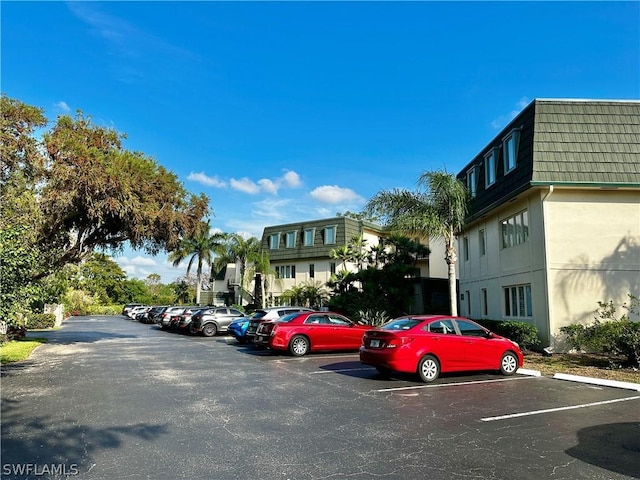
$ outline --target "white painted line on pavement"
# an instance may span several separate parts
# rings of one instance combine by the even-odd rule
[[[606,386],[631,390],[640,391],[640,383],[625,382],[605,379],[599,379],[588,377],[559,373],[555,373],[553,378],[563,380],[578,382],[592,384],[602,386]]]
[[[481,420],[486,422],[507,419],[550,413],[575,409],[584,408],[632,400],[640,399],[640,396],[635,396],[633,397],[629,397],[618,399],[596,402],[585,404],[540,410],[534,411],[511,414],[493,417],[482,418]]]
[[[514,377],[502,379],[486,380],[463,382],[441,384],[421,385],[402,387],[390,388],[375,390],[373,391],[377,392],[392,392],[396,391],[416,389],[449,387],[462,385],[479,384],[487,383],[504,382],[510,381],[530,379],[535,377],[527,376],[521,377]]]

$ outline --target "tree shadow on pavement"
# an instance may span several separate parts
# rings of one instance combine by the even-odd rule
[[[124,426],[113,426],[101,428],[84,424],[67,418],[63,424],[55,423],[46,416],[35,417],[25,422],[20,411],[20,401],[9,399],[2,399],[2,444],[1,449],[2,457],[3,479],[18,479],[35,478],[33,470],[28,476],[24,471],[25,466],[36,468],[58,468],[59,475],[49,476],[38,475],[38,478],[70,478],[69,474],[83,476],[95,466],[93,455],[101,450],[124,447],[127,436],[150,442],[169,432],[166,424],[155,425],[142,423]]]
[[[582,461],[610,471],[625,475],[633,478],[640,479],[640,422],[630,422],[628,423],[619,423],[598,425],[578,430],[578,445],[566,450],[567,454]]]

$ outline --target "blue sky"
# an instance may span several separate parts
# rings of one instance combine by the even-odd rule
[[[129,135],[124,147],[145,153],[176,174],[188,190],[209,195],[215,229],[260,237],[265,226],[334,216],[337,212],[358,211],[379,190],[399,187],[413,189],[418,176],[425,170],[445,169],[455,174],[534,98],[639,99],[640,95],[640,2],[321,2],[1,2],[1,90],[10,97],[44,108],[48,119],[80,109],[99,123]],[[158,272],[167,284],[186,271],[169,267],[163,255],[151,259],[142,252],[127,251],[116,259],[130,276],[140,278]]]

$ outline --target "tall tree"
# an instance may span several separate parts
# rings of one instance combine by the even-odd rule
[[[260,241],[255,237],[251,237],[246,239],[241,235],[236,233],[229,236],[230,245],[229,248],[232,255],[240,265],[240,300],[239,302],[241,305],[244,293],[244,279],[247,269],[248,264],[259,259],[260,253]]]
[[[168,258],[172,262],[173,266],[177,266],[184,261],[188,259],[186,274],[188,278],[194,263],[196,264],[196,304],[200,302],[203,268],[205,264],[211,265],[215,253],[226,238],[226,234],[217,232],[213,234],[209,222],[201,222],[194,235],[182,238],[176,249],[171,251]]]
[[[429,238],[443,238],[445,245],[445,259],[448,269],[450,311],[452,315],[457,315],[456,266],[457,261],[456,246],[457,237],[463,230],[465,218],[467,214],[469,197],[465,185],[453,175],[443,171],[427,172],[420,175],[415,192],[402,189],[384,190],[377,193],[365,206],[366,211],[378,216],[388,228],[399,233]]]

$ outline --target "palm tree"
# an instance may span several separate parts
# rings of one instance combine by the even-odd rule
[[[244,277],[247,269],[247,265],[252,262],[258,261],[260,255],[261,245],[260,241],[255,237],[251,237],[246,239],[241,235],[236,233],[229,236],[229,249],[232,255],[240,264],[240,303],[241,305],[244,292]]]
[[[173,266],[178,266],[180,263],[188,258],[187,271],[187,278],[192,268],[194,263],[197,263],[196,274],[196,303],[199,304],[201,292],[203,266],[205,263],[211,266],[214,254],[220,247],[227,235],[223,233],[212,233],[209,221],[201,223],[192,237],[186,237],[181,240],[177,248],[169,254],[168,259],[172,262]]]
[[[253,263],[248,266],[247,275],[246,274],[247,279],[253,278],[254,279],[260,279],[260,284],[258,288],[260,289],[260,298],[262,299],[262,303],[261,307],[265,307],[266,299],[269,292],[270,278],[274,278],[276,283],[279,280],[275,278],[276,274],[276,270],[271,265],[269,256],[267,252],[261,251],[258,256],[254,259]]]
[[[347,271],[347,262],[352,261],[352,252],[348,245],[344,245],[342,246],[331,250],[329,254],[332,259],[340,260],[343,266],[343,270]]]
[[[451,315],[457,315],[456,273],[455,266],[457,259],[455,243],[464,226],[464,222],[468,209],[469,196],[465,185],[453,175],[443,171],[423,172],[417,182],[418,190],[415,192],[399,189],[378,192],[365,206],[365,211],[379,215],[382,221],[393,231],[405,234],[434,238],[443,238],[445,245],[445,260],[448,266],[449,291]]]

